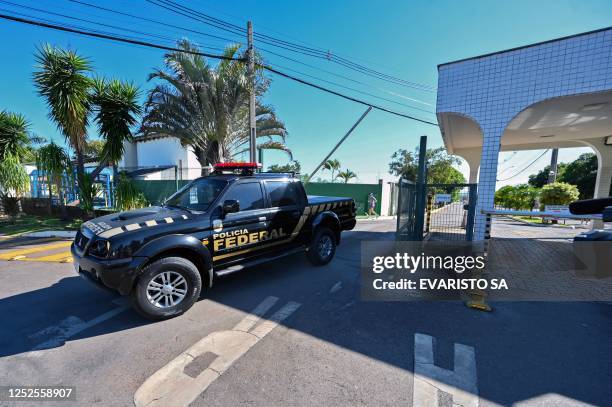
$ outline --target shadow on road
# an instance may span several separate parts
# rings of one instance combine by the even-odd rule
[[[276,296],[284,302],[295,301],[303,305],[283,325],[345,349],[411,372],[414,366],[413,353],[415,332],[436,337],[435,362],[441,367],[453,370],[453,343],[460,343],[475,347],[479,375],[478,382],[480,398],[504,405],[508,405],[548,394],[558,394],[582,402],[597,405],[606,405],[612,396],[612,390],[608,385],[612,378],[610,339],[612,335],[612,305],[596,303],[494,303],[494,313],[484,313],[468,309],[460,302],[364,302],[360,300],[359,242],[370,240],[392,240],[393,233],[359,231],[348,235],[338,249],[337,258],[327,266],[311,267],[302,255],[296,255],[220,279],[204,298],[248,313],[267,296]],[[112,302],[113,296],[90,287],[78,277],[69,277],[49,287],[20,294],[0,300],[0,356],[24,353],[44,340],[43,330],[73,315],[84,321],[116,307]],[[70,340],[135,328],[148,323],[129,309],[122,318],[111,319],[97,326],[96,330],[85,330]],[[341,288],[332,292],[339,282]]]

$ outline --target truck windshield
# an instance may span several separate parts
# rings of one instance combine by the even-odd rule
[[[212,179],[204,178],[188,184],[166,200],[165,205],[166,206],[196,211],[206,211],[213,202],[218,196],[227,184],[227,181],[219,179]]]

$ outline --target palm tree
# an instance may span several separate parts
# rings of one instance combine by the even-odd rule
[[[71,167],[70,158],[67,152],[60,146],[52,142],[38,149],[37,156],[37,166],[38,170],[45,173],[49,191],[49,215],[52,211],[52,186],[55,185],[57,189],[61,206],[65,205],[65,197],[63,193],[62,182],[64,176],[69,176]]]
[[[177,47],[189,52],[173,52],[165,55],[165,70],[156,69],[148,78],[161,81],[150,91],[145,107],[145,115],[140,131],[144,135],[177,137],[183,145],[192,147],[201,165],[205,166],[230,159],[246,150],[245,146],[249,141],[248,110],[249,83],[246,67],[242,60],[223,60],[215,67],[211,67],[202,56],[194,54],[199,49],[186,40],[181,40]],[[278,120],[272,108],[258,103],[256,111],[257,138],[267,140],[258,147],[289,151],[284,143],[287,134],[284,124]],[[229,58],[239,58],[240,45],[233,45],[226,48],[224,55]],[[259,97],[267,88],[267,81],[260,73],[256,86],[256,92]]]
[[[338,159],[328,159],[323,165],[323,169],[331,171],[331,182],[333,182],[335,178],[334,176],[334,172],[339,170],[341,165]]]
[[[92,81],[86,74],[92,70],[89,60],[71,51],[46,45],[37,51],[36,58],[39,70],[34,73],[34,81],[40,95],[45,98],[47,105],[50,109],[49,116],[56,124],[59,130],[66,138],[76,154],[77,160],[77,173],[80,179],[84,173],[84,166],[83,149],[86,143],[88,119],[91,105],[90,92]]]
[[[27,173],[18,156],[11,153],[7,153],[0,162],[0,199],[5,212],[12,218],[19,212],[19,198],[29,190],[29,178]]]
[[[339,172],[337,176],[337,177],[342,179],[343,180],[345,184],[349,182],[351,180],[349,179],[355,178],[357,177],[356,173],[348,169]]]
[[[28,155],[30,146],[30,138],[28,130],[29,126],[24,116],[3,110],[4,111],[0,111],[0,161],[10,154],[20,159],[22,159]]]
[[[116,80],[107,81],[99,78],[94,81],[92,100],[93,110],[96,114],[94,119],[104,140],[102,151],[98,166],[91,174],[93,179],[111,162],[115,168],[117,162],[121,160],[124,153],[124,142],[133,140],[131,128],[137,123],[137,119],[141,112],[141,108],[138,103],[139,91],[133,84]]]

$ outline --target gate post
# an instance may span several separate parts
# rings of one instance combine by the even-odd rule
[[[466,241],[473,241],[474,227],[475,211],[476,207],[477,193],[476,184],[470,184],[469,188],[468,207],[466,225]]]
[[[419,150],[419,160],[417,180],[416,191],[415,220],[413,240],[417,240],[419,241],[423,239],[424,217],[426,198],[425,194],[426,192],[426,160],[427,136],[421,136]]]

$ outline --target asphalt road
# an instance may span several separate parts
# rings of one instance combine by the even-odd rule
[[[73,405],[132,406],[140,386],[149,392],[169,384],[168,370],[183,356],[194,359],[180,372],[186,384],[176,389],[179,393],[200,384],[192,406],[374,405],[419,405],[432,386],[442,389],[428,405],[447,406],[463,397],[466,405],[524,405],[535,406],[612,405],[612,303],[496,303],[491,314],[474,311],[457,302],[361,302],[359,290],[359,248],[362,240],[393,239],[394,221],[362,221],[355,231],[346,233],[332,264],[314,269],[300,254],[220,279],[188,313],[176,319],[149,324],[111,295],[90,286],[73,273],[71,264],[12,261],[0,261],[0,385],[63,385],[76,387],[77,401]],[[278,310],[290,309],[265,334],[236,335],[260,304],[272,305],[265,318],[273,320]],[[204,384],[195,380],[217,354],[228,352],[221,373]],[[165,405],[177,405],[179,398],[166,395]],[[254,339],[247,348],[242,341],[242,337]],[[461,395],[460,388],[474,389]]]

